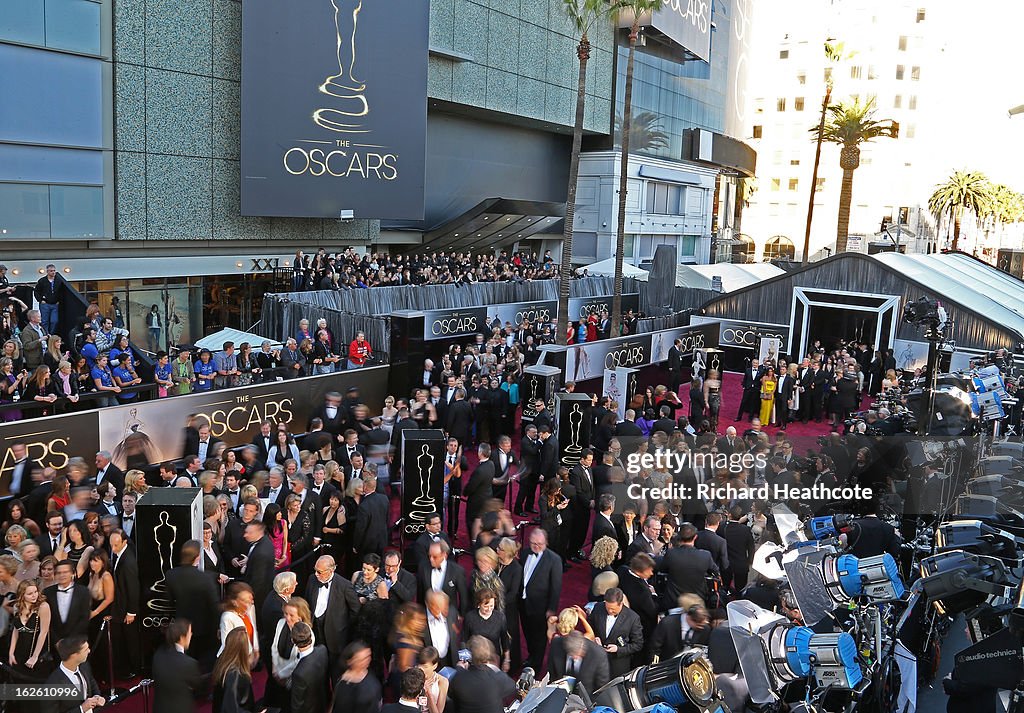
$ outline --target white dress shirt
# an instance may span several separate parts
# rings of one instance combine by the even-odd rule
[[[607,642],[607,637],[610,637],[613,628],[617,620],[617,616],[607,615],[606,620],[606,624],[605,639]]]
[[[431,589],[437,592],[441,592],[444,585],[447,567],[447,561],[445,561],[440,568],[432,568],[430,578],[431,576]]]
[[[57,593],[57,603],[61,621],[66,623],[69,616],[74,587],[73,582],[66,590],[58,586]]]
[[[431,641],[435,649],[437,649],[439,657],[443,658],[447,656],[450,642],[448,627],[446,619],[434,616],[428,613],[428,626],[431,637]]]
[[[317,580],[318,584],[321,584],[314,610],[314,618],[320,618],[325,614],[328,604],[332,580],[329,580],[327,584],[323,585]]]
[[[541,556],[536,553],[531,553],[527,558],[524,568],[523,593],[521,598],[526,599],[527,595],[527,588]]]

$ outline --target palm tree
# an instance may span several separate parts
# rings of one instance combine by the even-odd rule
[[[843,173],[837,224],[836,255],[846,251],[852,198],[854,172],[860,165],[860,145],[880,137],[893,138],[898,137],[898,124],[890,120],[875,120],[874,97],[862,102],[859,98],[849,102],[841,102],[828,108],[828,118],[823,127],[813,127],[810,132],[823,141],[841,145],[840,163]]]
[[[670,147],[670,137],[662,128],[660,116],[654,112],[644,111],[636,114],[631,120],[629,144],[632,149],[638,151],[654,151]],[[621,136],[622,128],[622,118],[621,115],[615,117],[615,132],[617,136]]]
[[[953,225],[953,237],[951,247],[953,251],[958,250],[962,217],[966,211],[979,218],[991,211],[992,198],[990,185],[985,175],[980,172],[969,172],[956,170],[945,183],[938,185],[928,201],[929,210],[940,220],[945,214]]]
[[[626,209],[629,146],[632,129],[631,118],[632,85],[633,81],[635,47],[639,34],[641,19],[662,6],[664,0],[622,0],[618,10],[633,15],[628,38],[629,44],[620,135],[621,148],[617,230],[612,311],[610,326],[611,336],[618,336],[621,332],[621,312]]]
[[[589,29],[600,19],[608,19],[616,12],[618,0],[563,0],[563,8],[580,37],[577,49],[579,70],[575,116],[568,182],[560,272],[559,297],[556,331],[557,344],[565,345],[567,340],[568,320],[568,306],[572,273],[573,228],[583,128],[585,113],[586,68],[590,55],[591,47],[588,36]]]
[[[818,172],[820,161],[822,138],[825,123],[834,85],[832,73],[833,66],[843,60],[850,57],[854,54],[846,52],[844,43],[827,41],[824,44],[824,51],[826,59],[829,65],[826,69],[825,76],[826,90],[822,103],[821,114],[816,143],[816,150],[812,173],[802,256],[802,263],[808,263],[810,252],[810,239],[817,185]]]

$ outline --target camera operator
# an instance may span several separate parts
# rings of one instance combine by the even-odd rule
[[[900,544],[900,539],[894,527],[877,517],[878,503],[877,496],[864,502],[863,507],[865,511],[864,516],[854,520],[850,531],[846,535],[849,553],[859,558],[871,557],[885,553],[889,553],[895,558],[899,558]]]

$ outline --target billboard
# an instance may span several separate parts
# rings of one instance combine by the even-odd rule
[[[53,468],[59,471],[67,466],[70,459],[75,456],[85,457],[88,463],[92,463],[98,448],[97,426],[95,412],[83,412],[41,419],[8,422],[0,425],[0,440],[4,446],[0,465],[0,498],[8,497],[16,463],[16,458],[12,450],[13,445],[20,442],[26,446],[30,469],[41,468]]]
[[[259,216],[422,220],[424,209],[424,184],[429,3],[418,0],[393,0],[387,3],[364,3],[360,0],[245,0],[242,22],[241,215]]]
[[[710,60],[712,17],[711,19],[712,0],[663,0],[662,6],[653,12],[651,22],[653,27],[690,52],[706,62]]]
[[[790,329],[788,325],[773,324],[714,318],[699,316],[694,316],[690,318],[692,324],[717,324],[720,330],[718,347],[724,348],[729,347],[755,351],[761,337],[773,337],[780,340],[784,349],[790,338]]]

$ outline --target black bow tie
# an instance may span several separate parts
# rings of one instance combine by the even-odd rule
[[[437,572],[441,572],[443,568],[439,567],[435,567],[434,566],[433,571]]]
[[[235,489],[237,490],[229,490],[228,493],[230,495],[237,495],[239,494],[239,490]]]
[[[133,521],[134,519],[134,515],[129,515],[131,516],[124,516],[122,519],[122,521]]]
[[[326,581],[328,582],[320,582],[319,585],[322,588],[326,588],[330,586],[331,580]]]
[[[61,588],[58,588],[58,592],[61,593],[71,593],[73,590],[73,586],[65,589]]]

